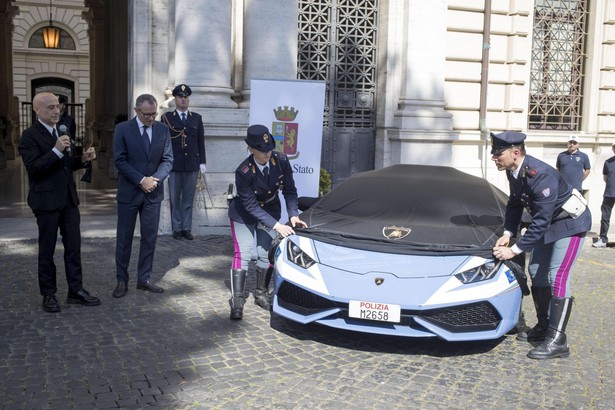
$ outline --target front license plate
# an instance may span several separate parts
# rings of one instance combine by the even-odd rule
[[[349,303],[349,317],[369,320],[399,323],[400,321],[401,309],[400,305],[363,301],[357,301],[351,300]]]

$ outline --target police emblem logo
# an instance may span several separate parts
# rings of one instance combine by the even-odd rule
[[[298,138],[299,124],[295,123],[273,122],[272,127],[272,132],[276,145],[276,149],[277,151],[291,156],[297,154]]]
[[[387,227],[383,227],[382,233],[384,237],[388,239],[395,240],[403,239],[411,233],[411,229],[409,228],[393,226],[389,226]]]
[[[384,282],[384,278],[383,278],[378,277],[374,279],[375,284],[378,286],[379,286]]]
[[[299,123],[295,121],[299,112],[295,107],[283,106],[279,106],[273,110],[277,121],[272,122],[272,133],[276,146],[276,150],[289,156],[289,159],[295,159],[299,156],[298,145]]]
[[[544,198],[548,198],[550,195],[550,188],[546,187],[548,188],[546,188],[542,191],[541,192],[541,193]]]
[[[266,132],[264,135],[263,133],[263,140],[265,143],[269,143],[269,136]]]

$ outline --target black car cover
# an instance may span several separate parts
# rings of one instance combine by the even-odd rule
[[[297,229],[297,234],[325,242],[360,249],[394,253],[419,254],[475,255],[491,258],[494,242],[502,234],[507,195],[486,180],[449,167],[418,165],[395,165],[386,168],[360,173],[351,177],[314,203],[300,218],[308,224],[308,229]]]

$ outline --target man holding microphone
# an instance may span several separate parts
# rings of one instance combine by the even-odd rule
[[[56,128],[60,114],[60,105],[58,99],[54,94],[43,92],[36,95],[33,100],[33,109],[37,116],[37,121],[23,132],[19,146],[19,151],[28,174],[29,186],[28,203],[36,218],[39,233],[38,242],[38,279],[40,292],[43,297],[42,306],[46,312],[60,312],[61,308],[56,297],[56,268],[53,258],[59,230],[64,248],[65,269],[68,287],[67,303],[88,306],[100,305],[100,300],[83,288],[81,258],[80,249],[81,245],[79,201],[73,175],[74,170],[91,167],[91,161],[97,157],[92,146],[80,157],[74,157],[71,153],[70,138],[66,135],[61,136]]]

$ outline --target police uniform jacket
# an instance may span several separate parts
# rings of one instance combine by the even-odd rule
[[[206,163],[204,140],[204,130],[202,116],[191,111],[187,112],[185,125],[178,112],[175,110],[163,114],[162,120],[170,129],[173,153],[174,158],[172,172],[195,172],[199,170],[199,164]]]
[[[550,243],[569,236],[586,232],[591,228],[591,215],[588,208],[576,219],[561,213],[562,205],[570,198],[573,187],[568,184],[557,170],[545,163],[531,156],[525,156],[516,180],[510,171],[505,171],[510,185],[510,195],[506,210],[505,223],[505,229],[516,235],[519,225],[525,207],[532,218],[531,223],[526,232],[515,244],[524,252],[532,250],[543,238],[545,243]]]
[[[267,229],[271,229],[281,217],[281,202],[278,195],[279,190],[283,193],[289,218],[298,215],[298,205],[297,192],[293,178],[291,165],[285,154],[279,153],[274,151],[268,164],[269,170],[269,178],[267,182],[257,167],[252,155],[242,162],[236,170],[235,175],[235,181],[237,196],[231,201],[228,212],[229,218],[235,221],[246,224],[262,223]]]

